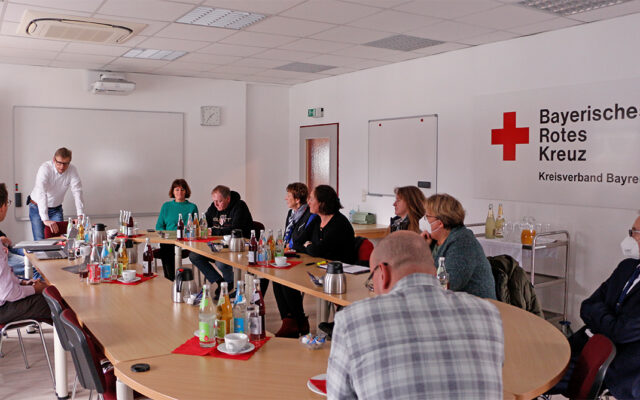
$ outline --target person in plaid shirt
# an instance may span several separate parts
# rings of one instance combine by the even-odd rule
[[[433,258],[425,241],[416,232],[400,231],[389,235],[376,246],[371,256],[371,273],[368,281],[378,296],[356,302],[336,314],[327,374],[327,394],[329,399],[502,399],[502,366],[504,358],[504,342],[501,318],[498,309],[487,301],[466,293],[444,290],[436,279]]]

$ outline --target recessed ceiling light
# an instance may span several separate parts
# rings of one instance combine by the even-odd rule
[[[223,9],[219,9],[208,7],[197,7],[176,21],[180,23],[234,29],[242,29],[259,21],[267,17],[261,14]]]
[[[187,52],[181,51],[164,50],[150,49],[146,49],[136,48],[129,51],[122,56],[124,57],[131,58],[148,59],[163,60],[172,61],[184,56]]]
[[[601,8],[615,5],[630,1],[631,0],[522,0],[518,4],[536,9],[553,13],[562,16],[567,16],[576,14]]]
[[[444,43],[445,42],[434,40],[406,35],[395,35],[389,37],[363,44],[363,45],[372,47],[403,51],[411,51]]]
[[[286,64],[276,68],[275,69],[279,70],[310,73],[315,73],[323,71],[337,67],[331,66],[315,64],[296,62],[291,62],[293,63]]]

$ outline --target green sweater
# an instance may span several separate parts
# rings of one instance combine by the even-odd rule
[[[198,209],[196,205],[186,200],[183,202],[177,202],[173,200],[164,203],[161,208],[160,214],[156,224],[156,230],[176,230],[179,214],[182,214],[183,220],[186,226],[189,214],[198,213]]]
[[[456,291],[463,291],[484,298],[496,299],[496,288],[491,266],[480,244],[475,237],[472,231],[463,226],[453,228],[441,246],[435,246],[435,240],[431,246],[436,267],[439,257],[445,257],[445,266],[449,275],[450,289]]]

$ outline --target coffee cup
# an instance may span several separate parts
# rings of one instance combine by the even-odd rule
[[[233,333],[225,335],[225,342],[227,350],[232,353],[238,353],[244,349],[249,341],[249,339],[247,335],[243,333]]]
[[[126,282],[130,282],[136,279],[136,271],[134,270],[125,270],[122,272],[123,280]]]
[[[277,256],[279,257],[275,257],[275,262],[277,266],[285,266],[287,263],[287,258],[284,256]]]

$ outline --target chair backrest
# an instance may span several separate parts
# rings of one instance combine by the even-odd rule
[[[62,322],[72,347],[71,350],[78,362],[76,366],[78,376],[81,382],[86,389],[95,390],[99,393],[105,393],[106,381],[101,367],[98,353],[93,343],[80,325],[74,312],[70,308],[62,311],[61,318]]]
[[[356,246],[357,262],[358,265],[369,266],[369,262],[371,254],[374,248],[373,243],[365,237],[357,236],[355,239]]]
[[[581,353],[570,378],[567,394],[570,399],[597,399],[600,393],[605,374],[609,366],[616,354],[616,347],[606,336],[599,334],[592,336],[584,347]]]
[[[256,231],[256,236],[259,240],[259,237],[260,231],[265,229],[265,227],[263,223],[253,220],[251,230]]]
[[[46,239],[48,238],[60,236],[61,234],[66,233],[68,221],[63,221],[61,222],[56,222],[56,224],[58,228],[58,232],[56,233],[52,233],[50,227],[45,225],[44,234],[44,238]]]
[[[64,327],[60,318],[62,311],[68,308],[61,295],[55,286],[49,286],[44,289],[42,294],[50,308],[53,322],[59,337],[61,344],[65,351],[70,351],[71,347]]]

